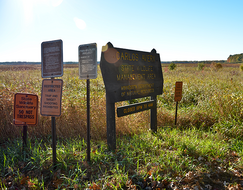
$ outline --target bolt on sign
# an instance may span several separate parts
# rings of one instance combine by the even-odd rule
[[[182,90],[183,82],[179,81],[178,80],[175,84],[175,92],[174,101],[176,102],[181,101],[182,97]]]
[[[56,40],[52,41],[42,42],[41,47],[41,63],[42,78],[46,78],[59,77],[63,76],[63,44],[62,40]]]
[[[14,97],[14,124],[17,125],[35,125],[37,124],[38,106],[38,96],[33,94],[21,93],[16,93]]]
[[[41,107],[40,109],[41,115],[46,116],[60,116],[61,114],[61,108],[62,92],[63,80],[61,79],[44,79],[42,82],[41,101]]]
[[[91,43],[93,44],[88,44],[80,45],[79,48],[79,78],[82,79],[96,79],[97,77],[97,44],[95,43]]]
[[[102,74],[105,85],[106,93],[108,98],[110,102],[117,102],[121,101],[128,100],[150,96],[154,96],[162,94],[163,83],[163,79],[161,65],[160,57],[154,49],[150,52],[145,52],[133,50],[126,49],[116,48],[109,42],[106,46],[103,46],[100,64]]]

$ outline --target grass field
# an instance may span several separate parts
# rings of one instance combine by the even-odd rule
[[[41,87],[42,81],[40,67],[7,67],[1,68],[0,83],[0,140],[1,144],[0,155],[0,188],[15,187],[28,187],[32,189],[62,189],[67,188],[82,189],[86,188],[95,189],[137,189],[154,188],[163,189],[167,188],[174,189],[192,188],[213,189],[225,189],[236,188],[240,189],[243,184],[242,173],[243,169],[242,152],[243,143],[242,139],[243,135],[243,107],[242,74],[238,66],[232,67],[226,66],[216,72],[209,67],[199,71],[196,66],[180,65],[174,70],[170,71],[167,65],[163,65],[164,87],[164,93],[158,97],[158,132],[153,135],[149,129],[149,111],[146,111],[116,119],[117,147],[116,152],[110,152],[106,146],[106,121],[105,90],[101,74],[98,68],[98,78],[91,80],[91,163],[86,163],[86,81],[78,79],[78,68],[74,66],[64,68],[63,83],[62,112],[61,116],[56,118],[57,134],[57,153],[58,165],[55,171],[52,165],[51,138],[51,118],[38,115],[38,122],[37,126],[28,127],[28,142],[27,151],[22,152],[21,127],[13,126],[13,102],[14,94],[18,92],[37,94],[41,98]],[[176,81],[183,81],[183,96],[179,105],[177,126],[174,125],[175,114],[174,87]],[[128,100],[115,105],[119,106],[129,104]],[[139,102],[146,101],[148,97],[135,100]]]

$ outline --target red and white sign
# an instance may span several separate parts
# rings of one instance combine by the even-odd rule
[[[14,97],[14,124],[17,125],[36,125],[37,123],[38,105],[38,96],[33,94],[21,93],[16,93]]]

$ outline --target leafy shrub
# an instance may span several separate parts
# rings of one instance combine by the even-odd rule
[[[176,68],[176,64],[172,62],[169,66],[169,70],[174,70]]]
[[[243,65],[242,63],[239,67],[240,71],[243,71]]]
[[[222,64],[220,63],[212,62],[210,66],[212,70],[217,71],[222,68]]]
[[[202,63],[198,63],[198,70],[203,70],[203,69],[205,66],[205,64],[201,62]]]

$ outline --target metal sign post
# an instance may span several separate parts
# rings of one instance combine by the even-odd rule
[[[41,47],[41,63],[42,78],[52,78],[50,79],[46,79],[42,81],[41,104],[41,115],[46,116],[51,116],[52,134],[52,142],[53,158],[53,162],[54,170],[56,167],[56,137],[57,139],[56,130],[56,125],[55,116],[61,116],[61,109],[62,91],[63,81],[60,79],[54,79],[54,77],[59,77],[63,76],[63,44],[62,40],[55,40],[53,41],[42,42]]]
[[[53,161],[54,169],[56,166],[56,135],[56,124],[55,117],[61,115],[61,108],[62,92],[63,80],[61,79],[56,79],[53,78],[49,79],[44,79],[42,82],[41,102],[41,115],[46,116],[51,116],[52,138]]]
[[[174,99],[176,103],[175,119],[175,125],[177,125],[177,114],[178,106],[178,102],[181,101],[182,97],[182,88],[183,82],[179,81],[175,83],[175,94]]]
[[[53,165],[55,170],[56,166],[56,143],[57,145],[56,140],[56,126],[55,117],[52,116],[51,119],[51,121],[52,125],[51,123],[52,131],[52,148],[53,152],[52,150],[53,154]]]
[[[94,79],[97,78],[97,44],[95,43],[91,43],[93,44],[88,44],[80,45],[78,49],[79,53],[79,78],[82,79],[86,79],[87,95],[87,161],[90,162],[90,79]]]
[[[16,93],[14,97],[14,124],[17,125],[22,125],[23,127],[23,137],[22,135],[23,143],[23,149],[27,147],[27,125],[35,125],[37,124],[38,108],[38,96],[33,94],[20,93]]]
[[[90,80],[88,79],[86,80],[87,88],[87,161],[90,162]]]

